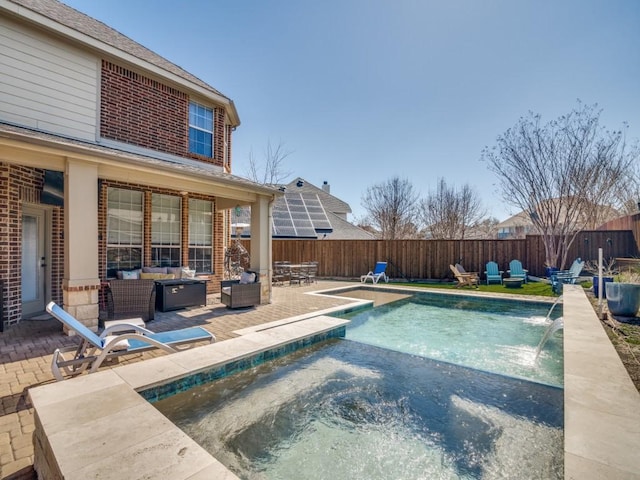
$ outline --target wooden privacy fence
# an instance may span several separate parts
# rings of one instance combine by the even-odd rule
[[[319,261],[318,277],[357,278],[371,270],[377,261],[388,261],[387,274],[393,279],[440,279],[452,277],[448,264],[461,263],[467,271],[484,272],[486,263],[492,260],[497,262],[501,270],[507,271],[510,260],[519,259],[532,275],[541,276],[545,275],[545,257],[544,248],[541,236],[528,236],[524,239],[500,240],[350,240],[295,240],[273,239],[272,244],[273,261],[288,261],[292,263],[300,263],[306,261]],[[577,257],[587,260],[597,260],[599,247],[603,248],[604,258],[638,256],[638,248],[631,230],[617,231],[584,231],[579,234],[569,251],[568,260],[569,264]],[[245,246],[250,254],[250,240],[242,240]]]

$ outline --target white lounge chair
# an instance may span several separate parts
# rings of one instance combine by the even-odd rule
[[[207,341],[211,343],[215,341],[213,334],[200,327],[194,327],[157,333],[132,323],[121,322],[107,328],[99,335],[93,332],[54,302],[50,302],[46,308],[49,313],[77,334],[82,340],[78,347],[68,347],[54,350],[51,367],[54,377],[58,380],[63,380],[66,376],[75,376],[87,370],[91,373],[96,372],[104,360],[131,353],[138,353],[151,349],[158,348],[168,353],[173,353],[193,347],[196,342]],[[65,354],[75,352],[72,357],[66,358]]]
[[[368,279],[371,279],[372,283],[377,284],[382,278],[388,284],[389,278],[385,273],[387,262],[377,262],[373,270],[364,275],[360,277],[361,282],[365,284]]]

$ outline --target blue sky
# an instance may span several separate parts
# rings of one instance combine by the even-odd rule
[[[640,0],[272,0],[64,0],[67,4],[107,24],[187,70],[234,100],[243,124],[234,133],[234,174],[246,175],[250,151],[260,161],[268,144],[282,144],[290,153],[284,168],[318,186],[325,180],[331,184],[331,193],[349,203],[356,218],[366,213],[360,201],[367,188],[396,176],[409,179],[422,196],[435,189],[439,177],[454,185],[470,184],[477,190],[488,212],[502,221],[517,210],[502,202],[495,177],[480,160],[482,147],[495,145],[495,139],[530,110],[549,121],[577,107],[577,98],[588,105],[596,103],[603,109],[601,121],[614,130],[629,122],[628,138],[640,139]]]

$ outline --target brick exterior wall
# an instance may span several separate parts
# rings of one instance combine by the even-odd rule
[[[223,230],[224,213],[215,213],[215,198],[201,195],[191,194],[187,196],[181,196],[179,192],[171,189],[153,188],[144,185],[110,181],[105,180],[100,182],[99,207],[99,217],[98,221],[99,235],[99,275],[102,280],[106,280],[106,265],[107,233],[106,229],[107,221],[107,202],[108,188],[112,187],[142,191],[144,192],[144,205],[143,220],[144,224],[143,239],[143,266],[152,266],[151,257],[151,210],[152,194],[156,193],[177,196],[182,198],[182,207],[181,216],[182,220],[181,251],[182,265],[188,265],[188,233],[189,221],[188,202],[189,198],[212,201],[214,210],[213,223],[213,273],[206,277],[210,280],[207,284],[207,293],[218,293],[223,275],[224,249],[223,240]]]
[[[27,167],[4,164],[0,164],[0,236],[3,240],[0,250],[0,277],[4,282],[3,294],[4,298],[3,320],[7,326],[21,321],[22,316],[21,270],[22,266],[22,208],[25,203],[39,205],[44,178],[44,170]],[[62,294],[62,277],[64,268],[62,231],[64,227],[63,214],[61,207],[47,206],[51,213],[49,230],[44,230],[52,235],[45,241],[50,245],[51,257],[47,259],[49,277],[45,282],[48,288],[48,297],[57,302],[61,302]]]
[[[102,64],[101,79],[100,132],[102,138],[113,140],[180,156],[195,159],[222,167],[224,159],[225,110],[213,105],[207,105],[214,111],[214,127],[213,158],[189,153],[189,96],[185,93],[128,69],[103,60]]]

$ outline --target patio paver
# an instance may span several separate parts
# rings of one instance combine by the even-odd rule
[[[49,365],[55,348],[77,344],[77,339],[62,334],[62,326],[56,319],[44,320],[24,320],[17,325],[8,327],[0,335],[0,480],[36,479],[33,467],[33,451],[32,434],[35,428],[32,408],[28,400],[27,392],[30,387],[55,382]],[[349,285],[344,282],[320,281],[309,286],[273,287],[272,303],[249,309],[229,310],[219,302],[219,296],[211,296],[207,299],[210,304],[204,307],[168,312],[156,312],[156,319],[147,325],[154,332],[194,326],[201,326],[214,334],[219,342],[238,336],[235,331],[286,318],[310,313],[350,303],[349,299],[303,294],[308,292]],[[154,350],[138,355],[128,355],[112,365],[103,364],[101,370],[166,354],[162,351]]]

